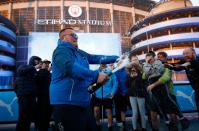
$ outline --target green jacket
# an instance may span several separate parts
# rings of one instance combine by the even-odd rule
[[[174,93],[173,88],[174,88],[172,80],[172,71],[170,69],[166,68],[164,68],[164,71],[162,75],[159,79],[160,82],[161,80],[161,83],[166,85],[168,88],[170,93],[174,95]],[[144,73],[143,72],[142,79],[146,80],[147,78],[146,74]]]
[[[167,85],[168,88],[170,93],[174,95],[174,91],[173,90],[174,88],[172,78],[172,71],[170,69],[166,68],[165,69],[163,74],[159,79],[162,83]]]

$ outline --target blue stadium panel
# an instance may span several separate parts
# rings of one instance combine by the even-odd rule
[[[14,72],[12,69],[15,65],[15,60],[14,56],[16,52],[16,49],[14,45],[15,45],[16,41],[16,36],[15,31],[16,33],[16,27],[11,21],[4,17],[0,15],[0,52],[2,52],[0,55],[0,89],[11,89],[13,88]]]
[[[15,54],[16,50],[16,48],[10,43],[6,41],[2,40],[0,40],[0,51],[3,51],[8,52],[14,54]]]
[[[0,117],[1,115],[0,119],[0,123],[3,123],[16,122],[18,118],[18,106],[17,97],[14,91],[1,91],[0,94]]]
[[[0,64],[11,66],[14,66],[15,64],[15,59],[11,57],[7,56],[0,55]]]
[[[14,74],[12,71],[0,71],[0,85],[1,89],[8,89],[13,88],[13,84]]]
[[[0,24],[5,26],[6,27],[10,29],[14,32],[16,32],[17,28],[16,27],[13,23],[14,22],[12,22],[8,19],[5,17],[0,15]]]
[[[15,95],[14,91],[3,91],[5,92],[0,92],[0,123],[3,123],[16,122],[18,117],[18,106],[16,94]],[[184,84],[175,84],[174,87],[174,91],[176,95],[178,104],[181,110],[184,112],[196,111],[196,109],[194,97],[194,92],[191,87],[190,85]],[[131,116],[132,111],[129,109],[126,114],[130,116]]]
[[[5,38],[7,40],[9,40],[15,42],[16,42],[16,35],[13,31],[2,25],[0,25],[0,35],[2,39],[2,37]]]
[[[178,104],[181,110],[181,111],[185,112],[196,111],[196,108],[194,96],[195,95],[194,91],[191,86],[192,85],[184,84],[175,84],[174,87],[174,92],[176,96]]]

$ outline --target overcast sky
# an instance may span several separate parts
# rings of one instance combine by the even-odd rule
[[[191,2],[192,2],[194,6],[199,6],[199,0],[191,0]],[[161,0],[154,0],[152,1],[157,1],[157,2]]]

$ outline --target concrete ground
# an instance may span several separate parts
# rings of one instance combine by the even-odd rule
[[[198,114],[196,113],[187,113],[183,114],[190,120],[190,127],[187,129],[183,131],[199,131],[199,123]],[[15,131],[16,123],[11,123],[13,124],[0,124],[0,131]],[[131,117],[128,117],[127,120],[127,131],[132,131]],[[161,121],[160,124],[160,131],[168,131],[168,130],[163,121]],[[103,131],[108,131],[107,126],[107,122],[106,118],[103,122],[102,127],[103,127]],[[115,124],[114,125],[114,131],[119,131],[121,130],[120,127]],[[151,131],[151,129],[148,123],[147,127],[147,131]],[[31,127],[31,131],[34,131],[34,126],[32,123]],[[179,131],[182,131],[181,126],[179,123]],[[52,131],[51,127],[50,129],[49,127],[49,131]]]

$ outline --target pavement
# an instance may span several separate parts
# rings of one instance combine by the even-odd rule
[[[184,130],[181,129],[181,126],[179,122],[178,127],[179,131],[199,131],[199,121],[198,114],[196,113],[184,113],[184,116],[188,118],[190,121],[190,125],[188,129]],[[16,123],[12,123],[10,124],[0,124],[0,131],[15,131]],[[127,123],[127,130],[125,131],[132,131],[132,128],[131,117],[127,117],[126,121]],[[163,121],[160,121],[160,130],[158,131],[168,131],[168,129],[165,125]],[[102,131],[108,131],[107,124],[107,119],[104,119],[102,123],[103,123],[102,126]],[[114,131],[121,131],[121,129],[116,123],[114,119],[114,128],[113,126]],[[34,124],[31,124],[31,130],[29,131],[34,131]],[[148,123],[147,127],[147,131],[151,131],[151,129]],[[49,131],[52,131],[51,127],[50,129],[49,127]]]

